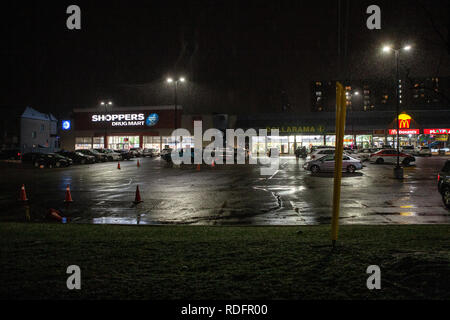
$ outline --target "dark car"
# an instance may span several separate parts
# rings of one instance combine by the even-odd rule
[[[20,160],[21,156],[20,150],[16,149],[11,149],[7,150],[1,150],[0,153],[0,160]]]
[[[76,152],[79,152],[85,155],[90,155],[95,157],[96,162],[104,162],[108,161],[107,156],[107,155],[101,153],[94,150],[84,149],[79,149],[81,150],[76,150]]]
[[[141,157],[142,155],[142,149],[140,148],[130,148],[130,152],[132,152],[133,153],[135,157]]]
[[[449,209],[450,209],[450,160],[447,160],[441,172],[439,172],[438,177],[438,189],[442,196],[443,201],[445,206]]]
[[[44,166],[45,167],[50,168],[57,167],[55,168],[63,167],[67,167],[71,165],[72,165],[73,161],[70,159],[55,153],[50,153],[48,154],[42,154],[36,157],[34,161],[33,160],[33,165],[36,167]]]
[[[41,156],[44,153],[36,152],[29,152],[21,155],[21,159],[23,163],[33,163],[36,158]]]
[[[134,156],[134,155],[131,151],[127,150],[123,149],[125,150],[112,150],[115,152],[120,154],[121,160],[129,160],[133,158]]]
[[[95,163],[95,156],[91,155],[86,155],[82,153],[78,152],[65,151],[61,151],[57,153],[65,157],[72,159],[73,163],[82,164],[91,163]]]

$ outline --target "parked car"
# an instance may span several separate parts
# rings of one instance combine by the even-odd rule
[[[63,167],[67,167],[71,165],[72,165],[73,161],[70,159],[55,153],[50,153],[48,154],[41,154],[34,159],[33,164],[36,167],[44,166],[45,167],[50,168],[57,167],[55,168]]]
[[[320,149],[335,149],[335,146],[312,146],[310,150],[310,153],[312,153]]]
[[[21,156],[21,153],[19,149],[10,149],[6,150],[1,150],[0,153],[0,160],[20,160]]]
[[[335,165],[335,158],[334,154],[330,155],[326,155],[318,159],[309,161],[306,162],[303,167],[304,169],[313,172],[311,173],[326,172],[330,172],[334,171]],[[357,170],[361,170],[363,167],[361,160],[354,158],[344,154],[343,157],[342,170],[351,173],[355,172]]]
[[[432,155],[431,148],[426,146],[422,146],[417,148],[414,154],[418,156],[424,156],[431,157]]]
[[[98,152],[102,153],[105,155],[106,155],[108,161],[117,161],[121,160],[121,155],[118,153],[117,153],[110,149],[93,149],[96,150]]]
[[[155,157],[160,155],[159,150],[155,148],[145,148],[144,150],[143,148],[142,155],[144,157]]]
[[[161,151],[160,156],[162,159],[170,162],[171,160],[171,154],[173,150],[172,148],[165,148]]]
[[[78,149],[80,150],[76,150],[76,152],[79,152],[85,155],[94,156],[96,162],[106,162],[107,160],[107,156],[104,154],[97,151],[93,149]]]
[[[82,164],[95,163],[95,156],[90,155],[86,155],[80,152],[63,151],[59,151],[58,154],[68,158],[72,159],[73,163]]]
[[[405,146],[401,147],[401,152],[407,153],[409,154],[413,154],[415,153],[415,149],[414,146],[410,145],[411,146]]]
[[[441,193],[444,204],[449,210],[450,208],[450,160],[447,160],[444,165],[444,166],[438,175],[438,191]]]
[[[311,154],[307,156],[306,160],[315,160],[320,158],[326,155],[333,155],[335,152],[335,148],[319,148],[311,153]]]
[[[381,164],[386,163],[396,163],[397,159],[397,151],[394,149],[384,149],[372,154],[371,154],[369,159],[371,163]],[[411,155],[406,153],[400,152],[399,154],[400,162],[404,165],[406,166],[415,161],[415,157]]]
[[[38,157],[42,155],[44,153],[38,152],[29,152],[21,155],[21,159],[23,163],[34,163],[34,160]]]
[[[134,158],[134,155],[131,151],[126,149],[121,149],[123,150],[113,150],[114,152],[119,154],[121,158],[120,160],[129,160],[133,158]]]
[[[363,161],[368,161],[370,157],[370,155],[379,151],[378,149],[374,148],[363,148],[365,149],[360,149],[358,153],[356,155]]]
[[[132,152],[133,153],[135,157],[141,157],[142,155],[142,149],[140,148],[130,148],[130,152]]]
[[[160,155],[162,158],[167,154],[170,154],[171,153],[173,149],[171,148],[165,148],[161,150]]]

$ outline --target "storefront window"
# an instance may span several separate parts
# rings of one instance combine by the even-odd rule
[[[326,138],[326,146],[334,147],[336,143],[336,136],[334,135],[327,135]]]
[[[143,139],[143,146],[144,148],[153,149],[157,149],[159,152],[161,148],[161,137],[157,136],[144,136]]]
[[[162,139],[162,148],[171,148],[173,149],[177,147],[179,148],[180,146],[180,141],[175,139],[175,137],[173,136],[163,136]]]
[[[357,135],[356,139],[358,148],[370,148],[372,145],[372,136],[370,135]]]
[[[377,148],[381,148],[385,146],[386,145],[386,141],[384,136],[373,136],[373,146]]]
[[[349,147],[353,146],[354,144],[354,140],[352,135],[345,135],[344,138],[344,146]]]
[[[303,136],[298,136],[296,137],[300,139],[300,141],[297,141],[297,146],[303,146],[309,149],[313,146],[318,146],[323,145],[324,140],[322,135],[305,135]]]
[[[100,149],[104,148],[104,137],[94,137],[93,140],[93,148],[96,149]]]
[[[195,146],[194,143],[194,137],[182,137],[182,147],[183,149],[187,148],[191,148]]]
[[[254,156],[258,154],[262,156],[266,154],[266,137],[262,136],[253,136],[252,139],[252,150],[250,150]]]
[[[92,138],[90,137],[76,137],[75,140],[75,148],[76,150],[81,149],[91,149],[92,147]]]
[[[116,150],[120,150],[134,148],[138,148],[140,147],[140,143],[139,136],[111,136],[109,137],[108,138],[108,148],[111,149]]]

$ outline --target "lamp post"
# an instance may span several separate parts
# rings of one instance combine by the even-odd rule
[[[388,53],[394,51],[395,55],[396,71],[396,88],[395,86],[396,92],[396,122],[397,144],[396,148],[397,154],[397,163],[394,169],[394,177],[397,179],[403,179],[403,169],[400,165],[400,151],[399,147],[400,143],[399,122],[399,114],[400,98],[399,85],[400,81],[399,76],[399,58],[401,50],[408,51],[412,50],[410,44],[400,48],[393,48],[388,45],[383,47],[383,52]]]
[[[177,95],[177,91],[178,85],[180,82],[183,83],[186,81],[184,77],[180,77],[178,80],[174,80],[174,79],[169,77],[166,81],[170,84],[174,84],[174,110],[175,108],[174,117],[174,128],[176,131],[177,127],[177,99],[178,99]],[[177,142],[175,137],[175,149],[177,149]]]
[[[113,105],[112,101],[101,101],[100,104],[101,107],[102,105],[105,109],[105,117],[107,113],[107,106],[111,106]],[[106,149],[108,148],[107,139],[107,123],[105,120],[105,127],[104,144],[104,148]]]

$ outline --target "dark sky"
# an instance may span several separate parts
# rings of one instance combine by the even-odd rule
[[[292,112],[309,111],[309,83],[316,79],[335,79],[341,77],[354,79],[392,76],[392,60],[380,55],[379,48],[385,41],[412,42],[415,47],[414,54],[404,59],[414,76],[450,75],[449,52],[432,27],[431,18],[447,38],[449,16],[448,1],[383,1],[341,0],[342,33],[341,50],[343,72],[338,76],[338,0],[294,1],[150,1],[95,1],[11,1],[2,5],[1,75],[4,83],[0,103],[1,108],[16,108],[22,110],[25,105],[59,114],[76,107],[93,107],[102,99],[113,99],[116,105],[153,105],[173,103],[173,90],[163,81],[167,75],[183,74],[189,81],[179,92],[179,102],[192,112],[281,112],[283,105],[289,105]],[[66,7],[71,4],[80,5],[82,13],[82,31],[70,31],[66,29]],[[382,30],[372,31],[366,29],[366,7],[371,4],[378,4],[382,10]]]

